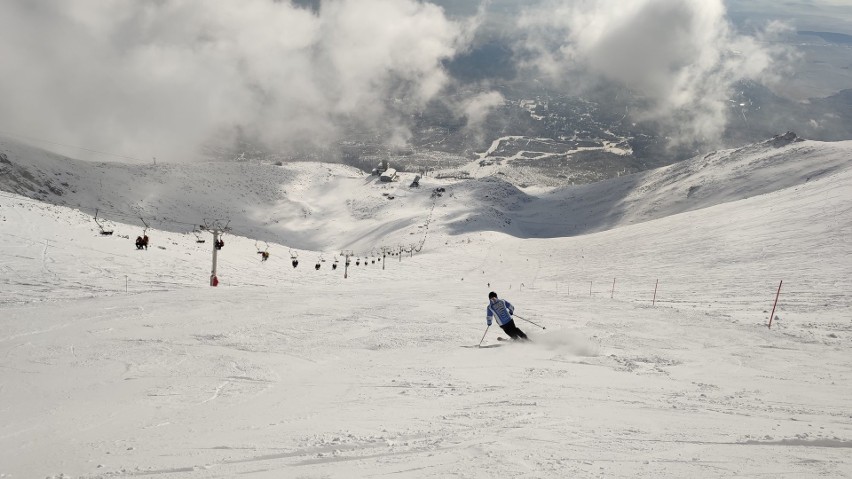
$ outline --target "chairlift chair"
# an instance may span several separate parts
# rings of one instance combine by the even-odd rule
[[[147,249],[149,243],[149,239],[146,233],[147,227],[141,236],[137,236],[135,243],[137,250]]]
[[[261,255],[261,261],[264,262],[269,259],[270,253],[268,252],[269,246],[268,242],[264,242],[266,246],[264,250],[260,250],[260,249],[256,240],[255,242],[255,246],[257,251],[257,254]]]
[[[97,217],[98,215],[99,210],[96,209],[96,213],[94,219],[100,230],[100,235],[103,236],[109,236],[113,235],[114,230],[106,230],[100,222],[99,222]]]
[[[149,238],[147,235],[147,231],[150,227],[146,221],[140,215],[140,219],[144,226],[141,238],[142,238],[142,245],[146,251],[148,248],[149,242]],[[137,249],[141,249],[138,244],[137,245]]]

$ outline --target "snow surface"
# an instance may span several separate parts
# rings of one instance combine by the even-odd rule
[[[657,170],[594,184],[546,191],[521,190],[497,177],[460,181],[423,178],[420,189],[409,188],[410,178],[388,185],[344,166],[309,163],[287,165],[227,164],[137,166],[78,162],[3,140],[3,190],[0,203],[0,478],[244,478],[459,477],[475,478],[636,477],[852,477],[852,144],[801,142],[778,146],[769,143],[707,155]],[[499,343],[497,327],[485,328],[486,294],[492,289],[513,303],[532,344]],[[234,229],[219,256],[220,287],[209,288],[211,241],[199,245],[189,229],[204,218],[229,218]],[[422,250],[373,262],[372,249],[422,243]],[[132,240],[143,231],[137,214],[152,222],[150,249],[136,251]],[[103,238],[92,220],[93,208],[101,208],[115,234]],[[780,280],[784,280],[772,328],[766,328]],[[356,253],[345,279],[341,249]],[[81,209],[48,204],[31,198],[61,201]],[[271,259],[262,263],[257,252],[268,247]]]

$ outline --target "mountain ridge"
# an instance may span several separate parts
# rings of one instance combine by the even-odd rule
[[[482,167],[476,160],[458,170],[471,179],[454,179],[451,171],[421,178],[421,188],[409,187],[415,173],[401,172],[399,181],[388,183],[346,165],[310,162],[295,162],[278,165],[250,162],[215,162],[180,164],[134,165],[119,163],[95,163],[71,159],[10,140],[0,140],[0,189],[42,201],[74,207],[107,220],[140,224],[145,221],[169,231],[186,232],[211,219],[230,221],[230,227],[246,237],[315,250],[347,248],[368,249],[371,244],[416,242],[432,220],[444,223],[450,235],[484,231],[497,231],[519,237],[549,237],[581,235],[660,218],[788,188],[851,167],[852,141],[832,142],[804,141],[791,133],[736,149],[720,150],[663,167],[593,183],[552,188],[521,188],[510,181],[512,165]],[[447,193],[436,193],[437,188],[449,189]]]

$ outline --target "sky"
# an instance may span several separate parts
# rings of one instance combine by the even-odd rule
[[[692,477],[852,477],[852,366],[849,360],[852,296],[852,141],[772,143],[719,152],[627,177],[547,192],[519,191],[496,175],[467,180],[426,176],[420,189],[407,187],[413,173],[390,185],[343,165],[295,163],[276,168],[258,163],[129,167],[69,161],[0,138],[1,168],[26,167],[34,181],[61,180],[113,209],[127,207],[127,189],[101,189],[98,184],[136,185],[136,193],[153,192],[193,173],[182,196],[152,198],[157,218],[185,219],[205,207],[246,209],[257,226],[277,232],[282,241],[259,242],[237,221],[218,256],[219,287],[208,287],[212,245],[185,231],[151,228],[149,250],[136,251],[132,241],[143,229],[137,218],[106,222],[115,234],[101,237],[90,213],[0,191],[0,478],[96,479],[138,477],[161,479],[397,478],[590,477],[665,479]],[[489,290],[514,304],[518,326],[534,340],[531,344],[503,343],[497,326],[486,327],[485,307]],[[274,219],[293,205],[307,209],[302,232],[317,249],[295,249]],[[425,238],[419,253],[364,265],[368,246]],[[345,279],[343,260],[329,244],[336,228],[358,254]],[[570,228],[605,217],[608,226],[578,234]],[[279,201],[256,202],[270,194]],[[258,250],[272,254],[262,263]]]
[[[647,101],[635,117],[661,122],[674,142],[716,138],[724,127],[724,100],[730,86],[740,78],[772,82],[784,73],[790,52],[766,40],[788,28],[780,23],[763,23],[751,37],[732,30],[723,1],[638,0],[625,7],[613,0],[550,0],[519,5],[513,1],[456,4],[408,0],[336,0],[321,3],[260,0],[224,3],[193,0],[92,2],[84,1],[10,0],[0,4],[0,111],[0,131],[118,154],[148,162],[155,156],[167,162],[196,158],[200,146],[215,140],[224,144],[240,133],[273,147],[301,144],[324,145],[337,139],[353,123],[380,132],[388,145],[404,145],[410,135],[406,118],[430,101],[443,101],[473,132],[501,99],[486,79],[458,102],[441,96],[454,82],[442,65],[497,32],[513,50],[522,76],[541,80],[557,90],[577,94],[602,81],[627,86]]]
[[[732,15],[746,17],[758,22],[765,18],[772,17],[791,22],[798,29],[805,30],[826,31],[839,33],[852,34],[852,5],[846,0],[812,0],[776,2],[769,0],[727,0],[727,5]]]

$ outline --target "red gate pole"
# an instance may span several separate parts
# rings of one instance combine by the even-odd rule
[[[616,279],[617,278],[614,278],[612,288],[611,295],[611,299],[613,299],[614,295],[614,290]]]
[[[771,328],[772,320],[773,320],[779,296],[780,296],[780,290],[783,283],[783,280],[780,281],[778,289],[775,300],[769,320],[768,327],[770,330]]]
[[[655,284],[655,288],[653,297],[652,302],[652,306],[656,305],[655,304],[655,300],[658,286],[659,280],[657,279]]]

